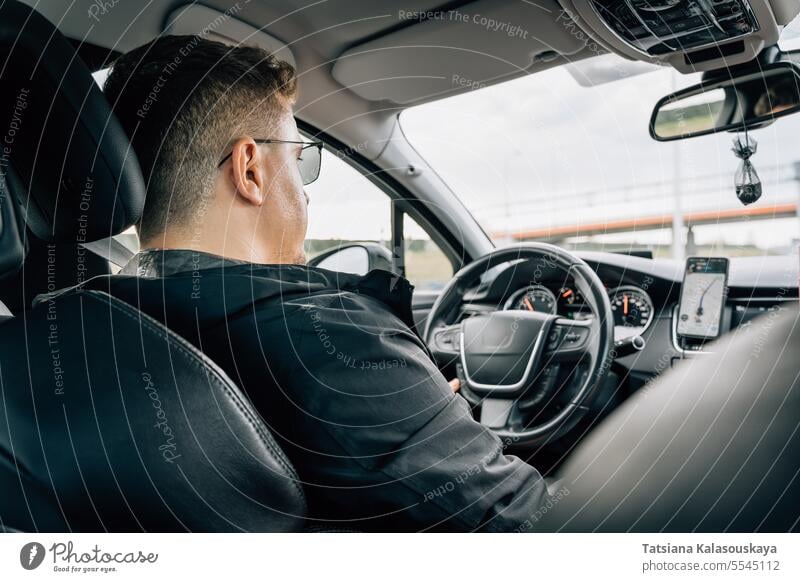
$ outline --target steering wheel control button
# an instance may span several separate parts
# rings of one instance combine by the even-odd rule
[[[584,345],[589,335],[589,330],[586,328],[576,328],[565,331],[563,342],[564,347],[571,348],[578,348]]]
[[[556,349],[559,345],[561,337],[561,331],[559,327],[554,327],[550,332],[548,336],[547,350],[550,351]]]
[[[447,330],[436,333],[436,341],[439,347],[448,351],[456,351],[458,348],[458,341],[459,333],[455,330]]]

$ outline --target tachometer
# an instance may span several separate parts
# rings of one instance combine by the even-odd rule
[[[572,305],[577,304],[579,305],[583,303],[583,299],[579,291],[578,291],[572,287],[564,286],[559,291],[558,298],[559,302],[565,305]]]
[[[615,327],[634,328],[630,330],[640,333],[649,326],[653,318],[654,310],[651,298],[643,289],[633,286],[622,286],[609,291],[612,312],[614,316]]]
[[[523,288],[512,294],[504,306],[505,310],[528,310],[552,314],[556,314],[556,298],[553,292],[542,285],[537,284]]]

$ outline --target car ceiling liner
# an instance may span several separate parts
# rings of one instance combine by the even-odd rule
[[[282,41],[258,28],[244,22],[235,17],[237,4],[223,12],[197,4],[188,4],[172,11],[168,16],[164,30],[164,34],[185,35],[198,35],[209,40],[221,42],[225,44],[234,45],[241,43],[262,48],[273,54],[277,58],[286,62],[296,68],[295,58],[290,48]]]

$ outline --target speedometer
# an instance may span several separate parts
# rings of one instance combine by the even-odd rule
[[[542,285],[537,284],[523,288],[511,295],[504,306],[505,310],[526,310],[552,314],[556,314],[556,298],[553,292]]]
[[[648,327],[653,319],[654,309],[650,296],[641,288],[634,286],[621,286],[609,292],[612,312],[614,316],[615,327],[630,328],[625,331],[640,333]]]

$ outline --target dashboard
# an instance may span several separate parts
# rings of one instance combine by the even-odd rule
[[[548,473],[557,469],[579,440],[633,395],[646,390],[656,378],[675,367],[682,370],[686,381],[693,381],[692,370],[723,345],[715,340],[735,330],[737,337],[751,338],[754,358],[764,346],[763,328],[753,323],[756,318],[768,318],[785,309],[797,309],[800,266],[797,255],[729,258],[726,279],[717,282],[706,276],[715,271],[696,261],[695,281],[686,281],[691,262],[593,251],[574,253],[596,274],[607,295],[614,321],[614,345],[602,360],[603,372],[583,410],[584,417],[567,433],[543,446],[512,445],[525,450],[525,459]],[[598,305],[598,286],[582,288],[588,278],[585,269],[571,273],[547,257],[538,257],[512,260],[486,268],[477,280],[471,276],[467,289],[459,285],[456,301],[448,305],[446,329],[430,338],[430,348],[444,377],[466,380],[464,329],[481,329],[481,320],[540,320],[551,319],[504,312],[515,310],[539,311],[574,320],[597,317],[590,307]],[[593,373],[594,358],[573,359],[557,353],[559,346],[548,344],[546,349],[556,357],[541,360],[535,388],[515,399],[509,418],[517,427],[555,417],[574,404],[575,386]],[[431,306],[441,299],[440,293],[415,294],[414,316],[419,329],[431,329]],[[487,348],[486,356],[513,334],[477,333]],[[461,390],[477,419],[483,414],[482,399],[470,390]],[[516,360],[513,356],[495,363],[511,370]],[[598,325],[565,325],[561,328],[600,329]],[[538,343],[524,333],[522,342],[531,341],[532,354]],[[712,321],[719,322],[718,335],[709,327]],[[486,319],[485,315],[499,311],[506,314]],[[683,334],[678,332],[683,315]]]
[[[644,378],[658,374],[678,360],[702,354],[714,349],[709,338],[697,338],[678,332],[683,314],[678,312],[684,279],[685,263],[664,259],[656,259],[602,252],[575,253],[586,261],[597,274],[607,291],[615,323],[615,341],[640,335],[647,343],[640,353],[618,359],[617,363]],[[465,293],[461,319],[494,310],[529,310],[545,312],[576,320],[594,317],[583,297],[584,293],[570,276],[546,261],[533,259],[500,265],[486,272],[478,285]],[[746,257],[730,259],[730,274],[725,284],[719,335],[723,335],[735,328],[748,326],[752,319],[766,312],[797,304],[798,294],[798,257],[781,257]]]
[[[753,320],[787,308],[797,309],[800,266],[797,256],[729,258],[726,279],[717,282],[706,276],[714,272],[697,262],[695,281],[687,281],[690,262],[593,251],[575,253],[595,272],[607,293],[614,320],[614,345],[602,382],[590,404],[592,422],[603,417],[658,376],[684,361],[703,358],[717,349],[716,338],[732,331],[751,334],[755,350],[763,341],[752,324]],[[590,297],[591,289],[581,289],[582,278],[574,278],[545,257],[506,262],[486,270],[478,281],[462,292],[455,323],[496,311],[527,310],[547,313],[574,320],[585,320],[596,316],[585,297]],[[565,364],[556,362],[543,367],[543,381],[550,387],[545,400],[520,400],[517,405],[521,415],[534,410],[543,415],[555,414],[570,403],[571,391],[562,389],[586,371],[586,363]],[[547,456],[552,451],[552,462],[557,464],[566,450],[589,429],[587,425],[538,454]],[[447,377],[460,377],[459,358],[442,357],[437,363]],[[719,324],[718,330],[710,327],[712,321]],[[420,319],[427,317],[429,306]]]

